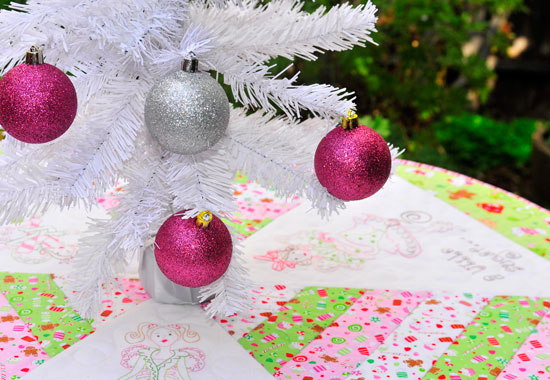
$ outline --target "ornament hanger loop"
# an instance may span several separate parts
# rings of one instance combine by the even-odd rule
[[[44,63],[43,52],[39,47],[37,44],[31,46],[31,48],[27,51],[26,56],[26,64],[31,65],[39,65]]]
[[[189,57],[190,58],[185,58],[183,62],[182,63],[182,70],[186,72],[193,73],[198,72],[199,65],[199,61],[197,57],[194,52],[190,52]]]
[[[356,114],[350,109],[348,112],[348,116],[343,116],[342,119],[342,125],[343,129],[349,130],[350,129],[354,129],[358,127],[359,126],[358,121],[358,115]]]
[[[204,211],[200,213],[199,213],[196,220],[196,226],[204,228],[208,227],[213,218],[212,212],[208,211]]]

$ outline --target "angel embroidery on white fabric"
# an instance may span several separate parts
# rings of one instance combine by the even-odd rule
[[[124,340],[133,345],[122,352],[121,365],[130,370],[118,380],[128,380],[132,379],[149,380],[191,380],[190,373],[202,370],[205,365],[205,356],[204,352],[196,348],[189,347],[175,348],[183,343],[197,343],[200,339],[199,333],[192,331],[188,325],[173,325],[162,326],[152,323],[145,322],[138,325],[137,331],[127,333]],[[147,340],[151,345],[137,344]]]
[[[8,225],[2,227],[0,235],[0,252],[4,251],[9,252],[14,260],[27,264],[39,264],[54,259],[61,263],[70,263],[74,256],[78,247],[74,244],[67,244],[64,240],[63,233],[52,226],[44,226],[41,217],[35,216],[24,221],[18,225]]]
[[[420,234],[437,233],[445,234],[456,228],[451,222],[432,221],[432,215],[422,211],[405,211],[397,218],[390,218],[369,214],[364,214],[353,217],[337,231],[301,230],[289,235],[278,236],[276,240],[284,244],[283,248],[268,251],[266,254],[254,256],[256,260],[271,262],[273,271],[291,270],[303,266],[311,266],[319,272],[330,272],[341,269],[354,270],[361,270],[368,260],[373,260],[381,254],[399,255],[403,257],[412,259],[422,254],[422,247],[416,236]]]

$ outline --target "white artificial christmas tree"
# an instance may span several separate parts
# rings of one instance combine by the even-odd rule
[[[371,2],[356,6],[342,4],[327,10],[321,7],[312,14],[302,11],[303,2],[296,0],[255,1],[171,0],[28,0],[27,5],[11,4],[13,10],[0,12],[0,64],[4,73],[19,63],[25,52],[33,43],[43,47],[47,62],[70,74],[79,99],[77,116],[73,125],[60,139],[41,145],[24,144],[8,136],[2,145],[0,176],[0,222],[5,223],[46,210],[51,204],[69,208],[81,202],[90,208],[108,188],[121,179],[128,183],[112,219],[92,221],[93,235],[83,238],[76,258],[73,303],[82,314],[89,316],[96,312],[102,296],[102,285],[127,268],[129,261],[151,241],[163,221],[176,210],[189,210],[185,216],[192,217],[206,209],[220,216],[229,216],[235,209],[231,188],[236,171],[245,169],[247,177],[275,188],[282,197],[299,195],[309,199],[323,216],[345,206],[343,202],[330,195],[317,179],[313,171],[313,151],[322,136],[354,105],[347,91],[322,84],[296,85],[297,75],[288,80],[269,65],[270,59],[277,57],[312,59],[325,51],[341,51],[372,41],[370,33],[375,30],[376,8]],[[163,150],[151,136],[144,123],[144,105],[147,93],[165,75],[176,70],[192,53],[198,57],[201,70],[223,75],[240,108],[231,108],[229,126],[223,138],[212,148],[194,155],[180,155]],[[246,273],[237,250],[228,270],[219,280],[201,289],[203,297],[216,296],[209,308],[209,312],[232,313],[245,303]],[[307,111],[315,117],[299,123],[301,111]],[[278,108],[285,116],[275,116]]]

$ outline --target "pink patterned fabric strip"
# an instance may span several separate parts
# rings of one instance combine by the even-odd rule
[[[4,295],[0,294],[0,349],[1,353],[0,360],[0,379],[18,379],[44,362],[50,357],[44,352],[39,343],[33,335],[28,326],[22,322],[16,311],[12,307]]]
[[[527,338],[527,339],[510,362],[499,376],[497,380],[546,380],[550,379],[550,312],[540,322],[536,328],[538,330]]]
[[[300,354],[308,359],[300,363],[290,362],[281,369],[281,373],[278,377],[284,379],[316,379],[323,374],[323,378],[334,380],[342,380],[372,353],[401,322],[413,310],[425,299],[430,295],[426,292],[415,292],[417,293],[383,290],[367,290],[341,317],[323,332],[320,337],[312,341]]]

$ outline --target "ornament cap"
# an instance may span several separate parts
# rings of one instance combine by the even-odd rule
[[[44,63],[43,52],[37,45],[33,45],[27,52],[26,55],[26,64],[31,65],[39,65]]]
[[[207,228],[211,222],[213,218],[212,212],[208,211],[204,211],[200,213],[199,213],[196,220],[196,224],[198,227]]]
[[[192,53],[190,57],[191,58],[186,58],[182,63],[182,70],[186,72],[193,73],[198,72],[199,66],[199,61],[195,54]]]
[[[0,128],[0,141],[3,141],[6,137],[5,130]]]
[[[359,126],[358,119],[358,115],[356,114],[351,110],[348,111],[348,116],[343,116],[342,119],[342,125],[343,129],[348,130],[354,129],[358,127]]]

